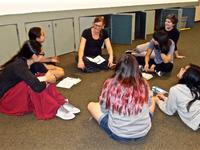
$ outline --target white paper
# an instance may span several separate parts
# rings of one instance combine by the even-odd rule
[[[75,78],[67,77],[65,78],[59,82],[56,86],[58,87],[70,89],[72,86],[80,82],[82,80],[79,78]]]
[[[95,64],[100,64],[104,62],[106,60],[101,56],[99,55],[94,58],[88,57],[86,58],[92,62],[97,63]]]
[[[144,71],[142,74],[143,78],[147,79],[145,80],[149,80],[154,77],[153,76],[153,75],[148,73],[144,73]]]

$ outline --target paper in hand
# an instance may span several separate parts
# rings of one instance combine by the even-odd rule
[[[101,56],[99,55],[94,58],[88,57],[85,57],[92,62],[97,63],[95,64],[100,64],[104,62],[106,60]]]

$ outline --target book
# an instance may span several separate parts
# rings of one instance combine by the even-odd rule
[[[104,62],[106,60],[101,56],[99,55],[94,58],[88,57],[85,57],[92,62],[97,63],[95,64],[100,64]]]

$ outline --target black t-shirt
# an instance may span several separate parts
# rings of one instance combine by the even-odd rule
[[[108,38],[108,34],[106,30],[104,29],[101,30],[101,34],[99,39],[95,40],[96,39],[93,39],[92,35],[91,28],[87,28],[89,29],[85,29],[82,34],[82,37],[86,39],[86,43],[84,51],[84,56],[88,56],[93,57],[100,55],[101,55],[101,48],[104,42],[104,40]]]
[[[16,58],[13,62],[7,65],[0,73],[0,97],[1,97],[11,88],[21,81],[23,81],[29,85],[32,90],[36,92],[41,92],[46,87],[46,83],[44,82],[40,82],[37,78],[37,77],[33,75],[31,71],[29,70],[26,59],[20,58]]]

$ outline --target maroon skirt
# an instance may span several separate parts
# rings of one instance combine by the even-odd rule
[[[59,107],[65,103],[65,99],[58,91],[55,85],[56,84],[48,84],[46,88],[41,92],[39,93],[35,92],[23,81],[17,84],[6,92],[0,99],[0,112],[1,112],[8,115],[15,115],[19,116],[24,115],[24,114],[33,112],[37,119],[44,119],[42,120],[54,118],[56,114]]]

